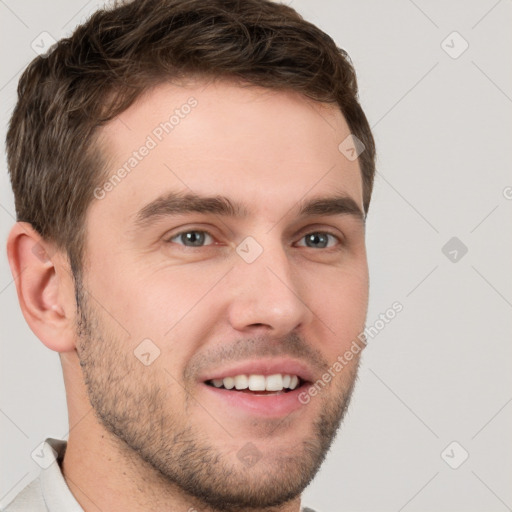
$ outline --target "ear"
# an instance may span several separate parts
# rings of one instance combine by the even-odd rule
[[[7,244],[7,254],[11,270],[16,286],[19,303],[24,317],[34,334],[49,348],[58,352],[69,352],[75,349],[75,314],[74,282],[66,256],[60,251],[56,250],[54,244],[44,240],[40,236],[28,222],[17,222],[10,231]]]

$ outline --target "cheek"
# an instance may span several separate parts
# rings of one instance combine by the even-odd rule
[[[320,320],[318,325],[323,326],[325,336],[324,341],[329,351],[334,357],[343,352],[364,329],[368,304],[368,274],[365,263],[360,266],[351,270],[329,269],[329,275],[324,277],[324,285],[309,292],[315,306],[313,310]]]
[[[159,330],[160,335],[170,335],[182,323],[190,323],[191,319],[196,319],[199,311],[207,321],[208,315],[208,308],[215,300],[215,286],[224,273],[219,270],[195,268],[194,270],[183,268],[173,268],[138,277],[138,285],[134,291],[137,305],[129,304],[125,312],[132,320],[148,327],[153,326]]]
[[[183,268],[147,268],[143,271],[134,272],[129,279],[126,273],[119,273],[108,282],[96,278],[96,293],[104,308],[108,310],[106,321],[124,341],[126,349],[134,353],[151,354],[150,359],[156,356],[155,361],[157,366],[162,364],[175,378],[179,378],[186,363],[199,348],[219,320],[215,307],[216,298],[214,287],[224,273],[214,269],[190,272]]]
[[[141,264],[137,268],[132,264],[123,265],[121,260],[115,265],[105,264],[90,271],[90,289],[94,291],[95,298],[108,313],[133,334],[146,335],[150,332],[162,336],[190,311],[194,306],[207,292],[212,277],[200,272],[188,272],[182,268],[170,268],[164,270]]]

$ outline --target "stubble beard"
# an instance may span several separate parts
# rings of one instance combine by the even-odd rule
[[[315,476],[327,454],[349,405],[356,379],[358,362],[343,376],[333,380],[329,389],[315,399],[323,400],[319,415],[309,430],[310,434],[297,442],[291,451],[280,450],[270,439],[268,453],[253,466],[248,467],[215,445],[200,426],[187,422],[184,411],[176,410],[168,397],[169,385],[161,386],[165,375],[151,367],[146,367],[137,360],[132,352],[124,347],[120,337],[110,335],[100,323],[100,311],[94,311],[85,296],[86,292],[77,279],[77,350],[89,399],[99,421],[112,436],[120,453],[131,467],[140,469],[142,461],[157,471],[159,482],[168,485],[170,495],[177,490],[190,497],[192,502],[206,504],[212,511],[227,512],[238,512],[278,506],[298,497]],[[286,418],[270,430],[269,435],[286,427]]]

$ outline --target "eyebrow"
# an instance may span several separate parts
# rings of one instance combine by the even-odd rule
[[[153,200],[138,211],[135,217],[135,227],[140,228],[146,228],[153,222],[163,217],[191,213],[202,213],[219,215],[229,217],[246,218],[250,216],[249,210],[241,203],[233,201],[229,198],[221,195],[211,196],[204,196],[193,193],[185,193],[170,192]],[[336,196],[312,198],[306,201],[299,201],[299,217],[342,215],[352,216],[364,225],[366,217],[354,199],[347,195],[336,195]]]

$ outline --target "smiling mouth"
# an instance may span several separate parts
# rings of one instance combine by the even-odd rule
[[[216,379],[207,380],[204,384],[220,389],[232,391],[237,391],[254,395],[276,395],[288,393],[304,385],[307,382],[296,375],[284,374],[274,374],[270,375],[254,374],[239,374],[241,375],[232,376]]]

